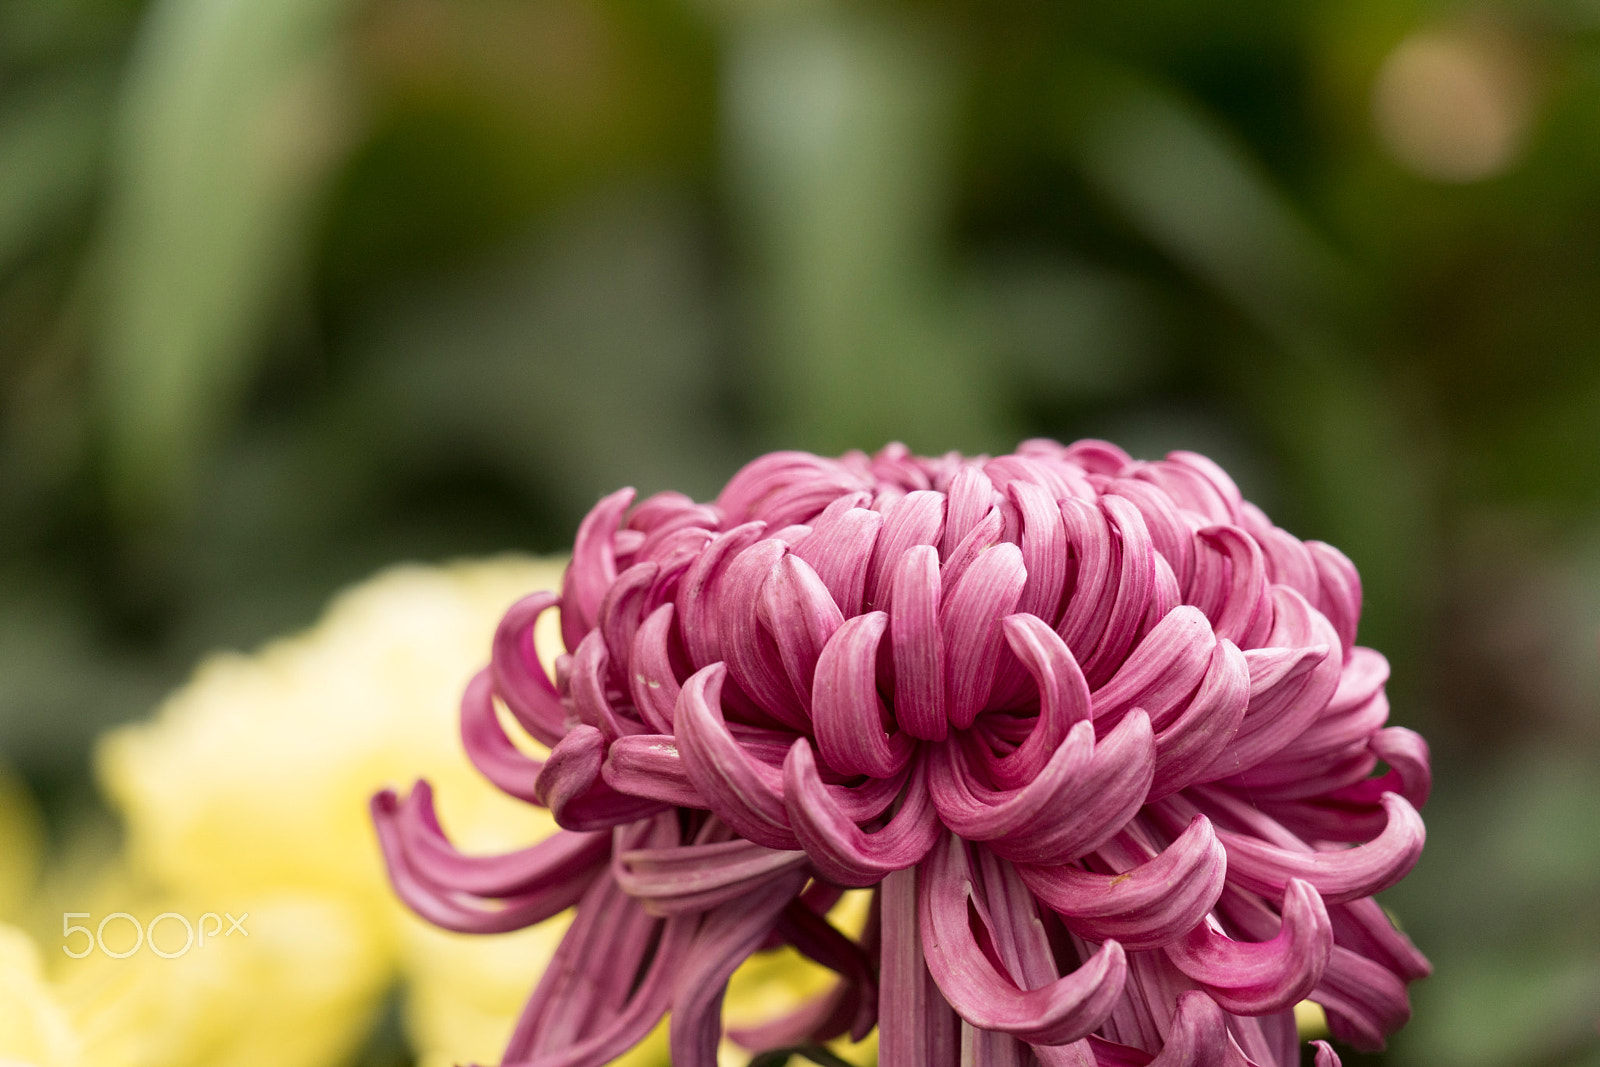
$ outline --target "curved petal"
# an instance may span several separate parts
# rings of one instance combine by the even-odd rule
[[[806,876],[801,870],[775,878],[743,896],[736,904],[728,904],[708,912],[677,975],[677,992],[671,1008],[670,1051],[672,1063],[686,1066],[715,1064],[717,1046],[721,1036],[721,1005],[730,974],[765,941],[780,913],[802,888]]]
[[[536,791],[536,783],[544,762],[522,753],[506,735],[496,713],[493,701],[494,686],[488,670],[483,670],[473,677],[464,690],[460,707],[459,727],[464,749],[476,769],[501,791],[529,803],[541,804]]]
[[[680,633],[692,666],[699,669],[724,659],[719,590],[730,558],[760,538],[765,529],[765,523],[749,522],[723,532],[708,544],[685,573],[680,583],[676,602]]]
[[[1419,810],[1427,801],[1432,785],[1429,746],[1421,736],[1404,727],[1388,727],[1374,733],[1367,745],[1371,754],[1389,764],[1391,769],[1381,777],[1363,781],[1332,793],[1329,799],[1347,803],[1376,803],[1386,792],[1397,792]]]
[[[977,463],[964,463],[951,479],[947,489],[946,520],[940,544],[940,557],[947,560],[967,536],[991,511],[998,499],[993,483]]]
[[[844,621],[843,615],[815,570],[792,552],[783,557],[762,588],[759,613],[762,623],[772,636],[794,692],[809,706],[817,662],[822,649]]]
[[[1094,719],[1114,723],[1133,706],[1144,708],[1156,725],[1165,726],[1170,713],[1193,692],[1209,668],[1216,640],[1208,620],[1196,607],[1182,604],[1167,614],[1136,646],[1110,679],[1092,691]]]
[[[1103,631],[1092,652],[1082,657],[1083,673],[1096,684],[1103,684],[1121,665],[1135,641],[1155,581],[1154,546],[1142,516],[1134,505],[1119,496],[1105,496],[1100,503],[1120,544],[1119,560],[1111,608]]]
[[[559,825],[566,829],[580,831],[605,829],[657,813],[666,806],[659,801],[619,793],[602,780],[601,773],[607,743],[600,731],[586,724],[574,727],[552,751],[533,785],[537,801],[549,809]]]
[[[594,857],[589,868],[574,864],[563,877],[538,882],[533,889],[489,902],[476,900],[453,890],[441,888],[420,875],[405,847],[398,824],[400,802],[392,790],[381,791],[371,799],[371,814],[390,878],[397,895],[417,914],[435,925],[461,933],[499,933],[522,928],[549,918],[575,903],[593,882],[596,872],[604,869],[604,856]]]
[[[763,590],[789,548],[783,541],[767,537],[742,550],[731,560],[718,587],[721,643],[729,675],[762,712],[786,726],[803,731],[809,728],[809,718],[790,680],[773,634],[760,622]]]
[[[1002,639],[1001,620],[1014,612],[1027,577],[1019,547],[1004,541],[977,557],[941,605],[941,628],[946,660],[946,713],[951,724],[960,730],[969,728],[988,699],[998,667]]]
[[[1305,879],[1327,903],[1342,903],[1373,895],[1397,883],[1416,864],[1425,840],[1425,827],[1414,807],[1397,793],[1385,793],[1380,800],[1389,818],[1383,833],[1369,842],[1349,849],[1326,852],[1299,852],[1266,843],[1253,836],[1222,830],[1217,833],[1228,853],[1229,879],[1244,888],[1281,901],[1291,879]]]
[[[1038,899],[1062,916],[1068,927],[1089,941],[1117,940],[1129,950],[1151,948],[1173,941],[1194,928],[1217,902],[1226,876],[1226,856],[1207,819],[1197,814],[1183,834],[1157,856],[1120,874],[1102,875],[1071,867],[1037,867],[1019,864],[1019,874]]]
[[[581,523],[575,539],[572,559],[563,577],[561,628],[565,647],[572,650],[596,624],[602,598],[617,576],[616,556],[613,543],[624,516],[635,495],[633,488],[623,488],[604,497],[589,512]]]
[[[602,632],[597,628],[589,633],[579,645],[573,657],[568,682],[574,711],[582,723],[598,728],[608,740],[644,731],[642,727],[633,717],[619,714],[613,707],[607,695],[607,679],[610,673],[610,656]]]
[[[893,609],[889,624],[894,675],[894,715],[899,724],[911,737],[942,741],[948,734],[949,723],[945,713],[945,653],[940,623],[941,583],[938,555],[931,546],[914,546],[896,562],[892,585]],[[871,682],[876,687],[875,667]]]
[[[1195,536],[1211,550],[1201,550],[1196,559],[1207,561],[1207,576],[1216,575],[1215,609],[1207,614],[1214,618],[1213,629],[1218,637],[1231,640],[1243,647],[1256,647],[1264,637],[1271,620],[1265,559],[1256,540],[1237,527],[1229,524],[1204,527]],[[1225,569],[1215,552],[1219,552],[1228,563]],[[1226,580],[1220,573],[1226,569]]]
[[[561,602],[558,596],[549,592],[536,592],[514,603],[499,622],[493,640],[489,672],[493,679],[493,687],[522,727],[546,746],[553,746],[564,733],[566,712],[558,693],[539,660],[534,641],[535,625],[540,615]]]
[[[841,809],[821,782],[808,742],[802,738],[795,741],[784,764],[784,797],[792,829],[822,877],[842,886],[866,886],[878,884],[888,873],[920,863],[937,838],[941,829],[928,792],[925,761],[917,761],[900,808],[883,828],[871,833],[862,831]]]
[[[1039,693],[1040,711],[1035,726],[1023,743],[1003,757],[995,757],[985,745],[976,750],[992,780],[1002,789],[1018,789],[1037,776],[1075,723],[1090,719],[1091,701],[1088,686],[1073,654],[1057,633],[1042,619],[1030,614],[1013,614],[1002,621],[1003,634],[1009,646],[1034,679]]]
[[[1160,1053],[1150,1063],[1149,1067],[1250,1067],[1248,1060],[1229,1034],[1223,1010],[1213,998],[1204,992],[1192,990],[1179,995],[1176,1009]]]
[[[607,749],[601,772],[603,780],[619,793],[656,800],[675,807],[707,809],[708,805],[695,788],[686,771],[674,736],[667,734],[635,734],[614,740]]]
[[[866,775],[875,778],[889,778],[903,768],[914,750],[915,741],[903,731],[888,736],[883,728],[888,715],[879,696],[876,677],[879,642],[890,619],[882,612],[874,612],[848,620],[835,631],[818,658],[813,685],[813,726],[819,751],[828,765],[843,776]]]
[[[1315,889],[1300,879],[1291,879],[1285,890],[1281,929],[1273,939],[1261,942],[1238,942],[1227,937],[1213,920],[1207,920],[1182,938],[1165,946],[1164,951],[1179,970],[1196,981],[1226,1010],[1240,1015],[1263,1015],[1288,1009],[1306,997],[1319,982],[1333,947],[1333,933],[1328,914]]]
[[[811,535],[794,546],[794,554],[813,567],[846,618],[860,614],[864,608],[866,576],[883,523],[882,514],[863,507],[851,507],[830,518],[826,515],[815,524]]]
[[[461,854],[450,841],[439,824],[430,783],[420,779],[396,810],[386,802],[382,807],[385,817],[392,818],[410,869],[422,880],[446,889],[482,897],[506,898],[549,888],[556,882],[587,871],[610,853],[610,834],[562,831],[532,846],[506,854],[481,856]]]
[[[866,609],[886,609],[890,596],[890,584],[896,565],[902,555],[916,545],[937,546],[944,527],[945,495],[931,490],[919,490],[908,493],[885,509],[883,528],[874,547],[866,578]]]
[[[601,634],[612,662],[626,664],[635,633],[648,607],[649,595],[661,571],[660,565],[653,561],[641,561],[627,568],[607,589],[601,601],[598,614],[597,631]]]
[[[1111,609],[1112,596],[1108,595],[1115,555],[1109,523],[1100,509],[1081,500],[1070,499],[1059,502],[1067,539],[1076,561],[1075,580],[1057,631],[1069,647],[1075,649],[1081,658],[1098,644]]]
[[[773,850],[742,839],[728,841],[618,851],[612,862],[612,874],[627,895],[641,901],[649,912],[658,916],[703,912],[729,901],[737,900],[773,880],[803,869],[808,861],[805,852]]]
[[[1021,550],[1027,578],[1018,605],[1018,611],[1039,617],[1049,624],[1058,617],[1067,568],[1066,536],[1059,506],[1047,490],[1029,482],[1013,481],[1006,488],[1022,519]]]
[[[671,661],[668,644],[672,631],[675,607],[671,602],[658,606],[640,625],[634,636],[628,667],[628,684],[635,705],[646,723],[658,733],[671,733],[673,729],[673,712],[680,688]]]
[[[1077,723],[1036,779],[1020,789],[1006,792],[991,791],[972,779],[955,742],[947,742],[931,759],[931,793],[943,822],[966,839],[988,842],[996,853],[1016,862],[1048,865],[1070,862],[1108,840],[1137,812],[1147,794],[1153,770],[1153,740],[1147,716],[1137,708],[1103,739],[1094,743],[1091,723]]]
[[[1213,648],[1206,673],[1197,692],[1177,718],[1156,734],[1156,764],[1150,799],[1161,799],[1187,786],[1206,768],[1214,764],[1233,738],[1245,713],[1250,694],[1250,678],[1246,655],[1230,641],[1223,639]]]
[[[1411,1009],[1405,983],[1385,966],[1336,945],[1320,982],[1309,997],[1325,1009],[1331,1033],[1361,1051],[1369,1052],[1381,1050],[1388,1036],[1409,1021]]]
[[[721,712],[720,697],[726,670],[722,664],[714,664],[697,671],[684,684],[675,714],[677,744],[691,782],[715,813],[742,836],[770,848],[793,851],[801,846],[789,826],[783,800],[781,772],[752,758],[730,734]]]
[[[1122,947],[1112,940],[1075,972],[1037,989],[1024,990],[997,969],[977,941],[969,923],[969,903],[973,898],[973,885],[963,843],[951,834],[937,845],[919,873],[919,913],[927,966],[945,997],[966,1021],[982,1029],[999,1031],[1038,1044],[1065,1044],[1082,1038],[1100,1026],[1122,993],[1126,975],[1126,961]]]

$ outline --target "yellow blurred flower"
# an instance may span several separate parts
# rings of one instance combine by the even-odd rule
[[[0,1065],[24,1065],[28,1067],[73,1067],[80,1062],[78,1042],[65,1012],[44,980],[38,950],[30,938],[20,930],[0,923]]]
[[[98,765],[104,789],[126,821],[129,878],[100,893],[89,924],[118,909],[145,923],[164,910],[194,921],[204,913],[247,915],[248,936],[217,937],[170,960],[146,950],[118,960],[98,951],[63,965],[64,994],[80,1020],[93,1062],[130,1067],[291,1067],[338,1063],[363,1038],[385,993],[399,977],[408,985],[408,1027],[423,1062],[442,1064],[495,1058],[529,986],[552,952],[561,920],[505,938],[450,938],[426,927],[399,907],[389,889],[367,815],[367,799],[377,786],[427,777],[439,787],[441,816],[467,848],[505,849],[553,831],[548,814],[505,797],[480,780],[461,752],[455,718],[460,691],[486,655],[494,627],[505,607],[530,590],[559,586],[559,562],[509,558],[435,568],[397,567],[339,596],[314,628],[249,655],[219,654],[207,660],[150,722],[115,730],[101,743]],[[180,923],[169,919],[161,931],[171,953],[184,941]],[[551,658],[561,650],[553,619],[540,647]],[[133,927],[120,919],[119,936],[131,943]]]

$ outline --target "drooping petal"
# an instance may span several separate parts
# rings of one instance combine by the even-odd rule
[[[1076,971],[1041,988],[1022,990],[1010,976],[1001,973],[980,947],[969,924],[969,903],[973,898],[973,884],[963,842],[951,835],[939,842],[923,866],[919,894],[919,914],[928,969],[956,1012],[976,1027],[1006,1033],[1026,1041],[1043,1044],[1065,1044],[1082,1038],[1098,1027],[1122,992],[1127,964],[1121,946],[1110,940]]]
[[[883,828],[870,833],[861,830],[825,789],[806,740],[797,739],[784,764],[784,796],[791,828],[822,876],[843,886],[874,886],[891,872],[920,863],[941,832],[928,790],[925,761],[917,761],[899,809]]]
[[[1002,631],[1009,646],[1033,678],[1039,692],[1040,711],[1034,727],[1022,744],[1002,757],[995,757],[985,746],[976,749],[992,781],[1001,789],[1018,789],[1035,778],[1062,743],[1073,724],[1090,719],[1091,701],[1088,685],[1074,657],[1064,641],[1043,619],[1027,614],[1014,614],[1002,620]]]
[[[987,842],[999,854],[1016,862],[1049,865],[1069,862],[1099,846],[1115,834],[1139,808],[1148,790],[1153,770],[1153,740],[1147,716],[1137,708],[1096,744],[1091,723],[1077,723],[1036,779],[1015,791],[993,791],[973,779],[956,741],[948,742],[936,751],[930,764],[932,796],[943,822],[966,839]]]
[[[493,641],[490,669],[494,688],[521,726],[546,746],[553,746],[565,731],[565,712],[559,694],[541,665],[534,642],[534,631],[537,620],[545,611],[560,604],[559,598],[550,592],[536,592],[514,603],[498,624]]]
[[[718,1042],[722,1033],[720,1008],[730,975],[740,964],[765,941],[779,914],[805,883],[804,871],[794,871],[770,880],[734,902],[708,912],[681,967],[671,1013],[670,1050],[672,1062],[683,1067],[715,1067]]]
[[[1155,573],[1154,547],[1139,510],[1120,496],[1102,497],[1101,505],[1120,544],[1117,570],[1111,608],[1102,633],[1092,652],[1083,657],[1084,672],[1094,686],[1103,684],[1117,669],[1135,642],[1153,586]]]
[[[1332,1035],[1365,1052],[1382,1050],[1388,1036],[1408,1021],[1412,1011],[1404,982],[1386,967],[1340,946],[1335,945],[1321,981],[1309,997],[1325,1009]]]
[[[959,1021],[928,969],[924,952],[925,940],[920,920],[919,882],[928,876],[920,867],[910,867],[886,874],[879,891],[882,936],[879,991],[879,1067],[956,1067],[959,1062]]]
[[[760,538],[766,527],[762,522],[750,522],[726,531],[712,540],[686,572],[680,584],[676,602],[681,634],[693,668],[699,669],[724,659],[722,632],[724,626],[719,610],[721,602],[720,588],[729,560]]]
[[[1214,764],[1233,738],[1245,713],[1250,694],[1250,677],[1246,656],[1230,641],[1223,639],[1213,648],[1207,670],[1198,690],[1178,717],[1158,732],[1155,738],[1156,764],[1149,800],[1158,800],[1190,784],[1206,768]]]
[[[1061,915],[1069,928],[1090,941],[1117,940],[1130,950],[1156,947],[1176,939],[1195,927],[1218,900],[1226,874],[1226,856],[1207,819],[1198,814],[1182,835],[1156,857],[1117,874],[1099,874],[1068,866],[1048,867],[1021,865],[1018,869],[1022,879],[1041,901]]]
[[[643,903],[651,915],[670,915],[702,912],[742,898],[774,879],[786,878],[803,869],[807,861],[805,852],[772,850],[748,841],[736,839],[709,843],[655,848],[632,848],[618,851],[612,862],[612,873],[623,890]]]
[[[548,808],[558,823],[566,829],[584,831],[605,829],[657,813],[666,806],[660,801],[618,792],[603,780],[602,771],[607,745],[604,734],[587,724],[574,726],[550,754],[533,785],[537,802]]]
[[[1389,818],[1384,832],[1370,842],[1344,850],[1324,852],[1300,852],[1273,845],[1249,835],[1222,830],[1217,833],[1228,853],[1229,878],[1240,886],[1276,900],[1282,899],[1291,879],[1304,879],[1329,903],[1342,903],[1373,895],[1397,883],[1417,863],[1425,840],[1425,827],[1415,808],[1399,794],[1385,793],[1380,801]]]
[[[809,564],[817,573],[846,618],[860,614],[864,610],[866,577],[883,524],[883,515],[859,506],[840,511],[836,517],[820,519],[814,526],[812,534],[794,546],[794,554]]]
[[[721,710],[720,698],[726,671],[722,664],[714,664],[694,673],[684,684],[675,713],[676,741],[690,780],[712,809],[742,836],[773,849],[794,850],[801,847],[789,825],[783,801],[781,772],[752,758],[729,732]]]
[[[722,624],[721,643],[730,677],[752,699],[761,712],[787,727],[803,731],[810,726],[806,711],[792,684],[773,635],[760,619],[764,588],[789,548],[782,540],[767,538],[749,546],[732,559],[718,588]]]
[[[1022,518],[1021,548],[1027,579],[1018,604],[1018,611],[1039,617],[1050,625],[1057,619],[1066,575],[1066,535],[1059,506],[1054,497],[1041,486],[1016,480],[1008,486],[1008,491]]]
[[[931,490],[921,490],[909,493],[890,506],[885,513],[883,528],[874,547],[866,581],[866,606],[869,610],[889,607],[891,581],[895,565],[906,552],[916,545],[937,546],[944,527],[945,495]]]
[[[889,717],[877,690],[876,674],[879,642],[890,619],[882,612],[874,612],[847,620],[836,631],[818,659],[813,690],[813,726],[822,757],[838,774],[868,776],[888,779],[904,767],[915,746],[915,740],[902,730],[886,735],[884,724]]]
[[[1094,719],[1113,723],[1134,706],[1145,709],[1155,723],[1165,727],[1168,718],[1195,689],[1208,670],[1216,641],[1209,622],[1197,608],[1185,605],[1174,609],[1144,637],[1111,678],[1092,692]]]
[[[437,886],[481,897],[508,898],[549,888],[562,879],[580,877],[609,853],[609,836],[606,832],[578,833],[564,830],[532,846],[506,854],[481,856],[463,854],[449,841],[439,823],[429,782],[420,779],[396,810],[387,800],[380,806],[382,818],[392,819],[409,866],[418,878]]]
[[[1180,995],[1161,1051],[1150,1063],[1150,1067],[1250,1067],[1249,1061],[1229,1034],[1223,1010],[1212,997],[1201,991],[1189,991]]]
[[[542,804],[537,795],[536,783],[544,762],[521,752],[507,736],[497,716],[494,704],[494,684],[487,669],[476,674],[462,693],[459,724],[464,750],[476,769],[501,791],[529,803]]]
[[[608,741],[630,734],[643,732],[645,727],[630,715],[623,715],[614,708],[607,693],[607,683],[610,673],[610,655],[601,632],[598,628],[589,633],[579,645],[572,659],[568,684],[574,710],[580,722],[599,729]]]
[[[439,885],[423,873],[441,873],[436,865],[419,868],[402,839],[400,801],[393,791],[385,790],[372,797],[371,811],[390,879],[399,897],[413,910],[433,924],[461,933],[499,933],[519,929],[553,916],[578,901],[605,863],[603,851],[590,855],[580,848],[567,855],[567,842],[551,851],[564,854],[569,863],[559,877],[535,879],[529,889],[493,898],[467,899],[467,894]]]
[[[1227,937],[1213,919],[1208,919],[1182,938],[1165,946],[1164,952],[1181,971],[1198,982],[1225,1009],[1236,1014],[1259,1015],[1286,1010],[1311,993],[1321,977],[1333,946],[1332,928],[1324,904],[1314,888],[1302,880],[1292,878],[1285,889],[1281,930],[1270,941],[1240,942]]]

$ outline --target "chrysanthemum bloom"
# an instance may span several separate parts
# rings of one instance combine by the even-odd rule
[[[1001,458],[915,457],[895,445],[872,457],[773,453],[743,468],[710,506],[665,493],[632,506],[631,490],[604,498],[582,523],[560,596],[536,592],[510,610],[462,704],[462,737],[476,766],[506,792],[549,808],[566,833],[522,852],[493,858],[462,855],[442,835],[426,785],[373,803],[395,887],[419,913],[453,930],[512,930],[577,902],[577,919],[514,1030],[505,1064],[603,1065],[669,1012],[676,1067],[713,1065],[727,976],[752,952],[786,942],[839,973],[835,988],[811,1007],[742,1038],[759,1047],[879,1029],[881,1065],[1296,1065],[1295,1004],[1307,997],[1324,1007],[1334,1037],[1374,1049],[1409,1016],[1406,985],[1430,968],[1371,897],[1410,870],[1424,843],[1420,808],[1430,785],[1426,745],[1414,732],[1387,726],[1384,657],[1354,644],[1362,594],[1355,569],[1338,550],[1278,530],[1211,461],[1187,452],[1144,463],[1103,442],[1032,442]],[[842,887],[876,887],[874,921],[853,941],[825,920]],[[548,678],[530,650],[534,620],[559,603],[568,656]],[[542,765],[513,745],[495,702],[552,752]],[[1319,1043],[1319,1066],[1339,1062]]]

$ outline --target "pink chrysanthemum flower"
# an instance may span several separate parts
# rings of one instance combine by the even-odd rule
[[[882,1067],[1040,1064],[1080,1066],[1297,1065],[1296,1002],[1321,1003],[1335,1038],[1372,1050],[1409,1017],[1406,985],[1430,966],[1371,897],[1408,873],[1424,844],[1420,808],[1431,785],[1426,744],[1412,731],[1387,726],[1384,657],[1354,643],[1362,593],[1354,566],[1334,548],[1277,529],[1210,460],[1188,452],[1140,463],[1106,442],[1030,442],[1002,458],[913,457],[901,446],[831,460],[797,452],[765,455],[740,471],[711,506],[665,492],[630,508],[631,490],[605,497],[582,523],[560,597],[538,592],[512,607],[462,705],[462,735],[474,763],[506,792],[549,808],[566,832],[522,852],[492,859],[459,855],[440,832],[426,784],[373,802],[395,887],[422,916],[457,931],[507,931],[578,904],[571,930],[510,1038],[506,1065],[600,1065],[641,1039],[670,1009],[676,1067],[714,1067],[725,982],[751,952],[789,942],[840,976],[823,1000],[740,1039],[756,1048],[879,1031]],[[530,639],[535,618],[558,603],[567,648],[553,683],[540,668]],[[856,941],[825,918],[844,887],[877,887],[871,922]],[[511,744],[495,701],[552,752],[542,765]],[[1317,1064],[1339,1062],[1319,1041]]]

